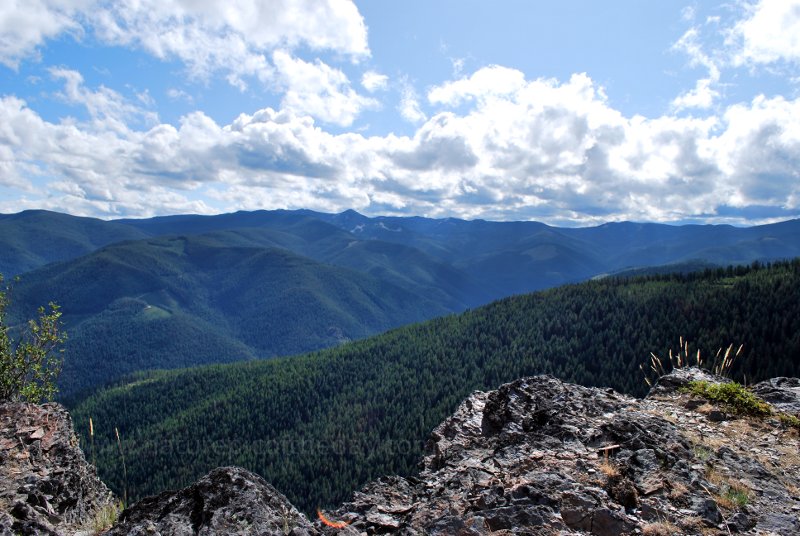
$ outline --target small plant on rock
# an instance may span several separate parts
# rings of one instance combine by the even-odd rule
[[[683,389],[684,391],[723,405],[736,414],[764,417],[772,413],[770,406],[744,387],[736,382],[720,383],[712,383],[705,381],[691,381]]]
[[[751,499],[751,494],[749,489],[739,483],[733,482],[728,482],[722,495],[717,497],[717,503],[729,510],[739,510],[748,504]]]
[[[110,502],[105,505],[97,509],[93,518],[89,522],[86,528],[89,533],[95,535],[101,534],[111,528],[117,520],[119,515],[123,509],[123,505],[122,502]]]
[[[782,413],[778,415],[780,420],[785,426],[796,429],[800,432],[800,418],[790,414],[786,413]]]

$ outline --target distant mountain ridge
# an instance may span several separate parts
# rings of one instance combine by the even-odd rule
[[[607,275],[687,271],[687,266],[724,266],[800,256],[800,220],[747,228],[718,225],[673,226],[660,224],[612,223],[590,228],[556,228],[537,222],[501,222],[413,217],[368,217],[351,210],[332,215],[302,209],[229,213],[213,216],[185,215],[106,221],[44,211],[28,211],[0,217],[0,269],[5,276],[21,275],[14,289],[15,319],[29,318],[38,306],[55,299],[63,308],[71,336],[62,387],[65,396],[112,380],[133,370],[177,367],[299,353],[370,335],[398,325],[473,308],[500,298]],[[176,243],[185,249],[177,257]]]
[[[15,214],[0,214],[0,273],[8,278],[53,262],[74,258],[91,252],[105,245],[124,240],[146,238],[146,234],[128,225],[91,218],[85,218],[41,210],[19,212]]]
[[[337,215],[306,210],[247,211],[210,216],[180,215],[138,219],[100,220],[44,211],[30,211],[0,216],[0,244],[5,250],[0,266],[6,276],[16,275],[51,262],[70,259],[116,241],[157,236],[206,234],[221,231],[244,230],[258,234],[258,244],[284,248],[322,262],[343,257],[340,252],[354,240],[397,244],[412,248],[426,255],[426,262],[437,261],[478,278],[472,283],[489,290],[490,296],[482,296],[475,304],[514,293],[530,291],[628,269],[700,260],[718,265],[741,264],[791,258],[800,255],[800,218],[773,224],[739,228],[728,225],[680,225],[622,222],[579,228],[559,228],[536,222],[495,222],[482,220],[434,219],[419,217],[368,217],[350,209]],[[499,267],[514,272],[506,275],[504,281],[486,281],[496,276]],[[47,244],[62,243],[74,246],[53,248]]]

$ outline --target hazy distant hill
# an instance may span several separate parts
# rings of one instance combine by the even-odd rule
[[[111,243],[129,239],[144,238],[146,234],[130,226],[91,218],[82,218],[48,211],[32,210],[14,214],[0,214],[0,273],[9,278],[52,262],[74,258],[92,252],[98,248]]]
[[[140,375],[82,401],[73,411],[77,430],[86,438],[88,417],[94,418],[100,475],[118,490],[123,482],[113,430],[117,425],[127,440],[128,491],[139,496],[188,484],[215,466],[234,464],[254,469],[306,510],[339,501],[363,483],[383,474],[413,474],[424,440],[434,426],[474,389],[485,389],[517,377],[545,373],[586,385],[610,386],[627,393],[644,394],[646,387],[639,365],[647,362],[651,350],[664,357],[683,335],[709,359],[719,346],[744,343],[744,353],[734,372],[752,382],[772,376],[800,376],[800,259],[768,268],[716,269],[694,274],[657,276],[638,279],[610,278],[504,299],[459,315],[448,316],[309,355]]]
[[[113,244],[81,258],[50,265],[23,275],[13,290],[18,318],[30,316],[37,305],[52,300],[62,305],[69,339],[61,385],[65,395],[136,370],[184,366],[299,353],[328,346],[448,312],[446,308],[426,297],[370,275],[320,263],[279,248],[226,245],[234,241],[218,235],[150,239]]]
[[[6,250],[0,266],[9,276],[53,261],[69,259],[114,241],[145,236],[190,235],[236,231],[219,237],[219,241],[284,248],[315,260],[366,272],[402,285],[411,282],[424,288],[448,310],[456,311],[511,294],[522,293],[628,269],[697,261],[723,265],[792,258],[800,254],[800,220],[743,228],[721,225],[674,225],[622,222],[584,228],[558,228],[535,222],[492,222],[480,220],[434,219],[415,217],[366,217],[352,210],[333,215],[306,210],[292,211],[279,210],[229,213],[215,216],[184,215],[106,222],[40,211],[0,216]]]
[[[687,270],[687,266],[727,265],[800,256],[800,220],[748,228],[617,223],[588,228],[558,228],[535,222],[493,222],[474,220],[385,217],[369,218],[351,210],[338,214],[280,210],[230,213],[214,216],[185,215],[109,222],[43,211],[28,211],[14,215],[0,215],[0,265],[7,276],[27,271],[14,293],[18,320],[53,299],[64,307],[70,335],[68,363],[61,381],[65,394],[112,379],[127,371],[157,367],[165,368],[291,354],[373,334],[392,326],[479,306],[495,299],[613,273],[658,273]]]
[[[498,297],[587,279],[597,275],[638,267],[666,265],[691,261],[702,261],[716,265],[747,264],[751,262],[793,258],[800,255],[800,220],[743,228],[726,225],[675,225],[623,222],[584,228],[557,228],[534,222],[494,222],[474,220],[387,217],[367,218],[352,211],[339,214],[316,214],[321,218],[351,232],[354,236],[409,245],[445,260],[480,280],[487,281]]]

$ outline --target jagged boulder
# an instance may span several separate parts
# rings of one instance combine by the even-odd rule
[[[290,504],[286,498],[259,476],[241,468],[235,467],[225,467],[213,470],[193,485],[178,491],[169,491],[156,496],[145,498],[123,512],[118,523],[106,534],[110,536],[123,535],[137,536],[198,535],[209,536],[220,535],[254,535],[297,536],[314,535],[318,533],[305,516]]]
[[[350,533],[383,534],[485,535],[492,534],[591,534],[599,536],[634,534],[800,534],[800,462],[798,433],[775,419],[728,417],[722,421],[711,417],[719,409],[678,389],[691,380],[724,381],[698,369],[680,369],[660,379],[646,400],[639,400],[608,390],[571,385],[547,376],[526,378],[501,386],[497,391],[472,393],[455,412],[432,432],[420,474],[415,478],[388,477],[369,484],[333,515],[349,522]],[[318,530],[328,533],[336,532],[317,523]]]
[[[110,491],[97,477],[95,468],[86,462],[74,433],[70,415],[61,405],[53,403],[41,405],[21,403],[0,404],[0,534],[26,535],[41,534],[48,535],[73,534],[91,525],[102,509],[115,508],[116,502]]]
[[[779,377],[761,382],[753,386],[753,392],[758,396],[778,409],[782,411],[794,414],[800,416],[800,379],[794,378]]]
[[[660,396],[669,395],[677,392],[691,382],[696,381],[703,381],[711,383],[723,383],[731,381],[728,378],[714,374],[706,370],[695,367],[683,367],[674,369],[668,374],[663,375],[658,378],[648,394],[649,398]]]

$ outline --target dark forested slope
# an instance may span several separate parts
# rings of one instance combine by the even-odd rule
[[[707,352],[730,343],[743,343],[746,350],[734,373],[752,380],[800,373],[800,260],[771,266],[707,271],[700,274],[656,276],[633,280],[609,278],[502,300],[463,314],[444,317],[331,349],[302,356],[166,372],[145,373],[83,400],[74,409],[75,422],[86,446],[88,417],[93,416],[98,463],[102,478],[120,491],[124,483],[113,432],[119,426],[128,463],[128,492],[136,497],[187,484],[215,466],[235,464],[254,469],[305,509],[342,500],[359,485],[381,474],[412,473],[426,434],[472,390],[489,388],[524,375],[547,373],[582,384],[609,386],[628,393],[643,394],[645,385],[638,367],[652,351],[664,355],[682,335]]]
[[[319,349],[448,312],[445,308],[423,296],[367,274],[312,261],[283,249],[227,245],[213,237],[196,236],[149,239],[115,244],[78,259],[50,265],[23,275],[12,290],[17,318],[29,318],[37,306],[52,299],[61,305],[69,337],[61,384],[62,393],[69,397],[84,388],[100,385],[133,371],[156,368],[170,368],[299,353]]]
[[[387,278],[398,285],[409,279],[426,284],[429,295],[454,312],[515,293],[523,293],[627,269],[699,260],[718,265],[738,264],[792,258],[800,255],[800,220],[742,228],[725,225],[675,225],[623,222],[583,228],[559,228],[536,222],[496,222],[480,220],[434,219],[419,217],[367,217],[350,210],[336,215],[304,210],[263,210],[206,216],[186,215],[104,221],[34,210],[0,217],[0,273],[10,276],[55,261],[70,259],[112,242],[132,238],[217,233],[221,239],[256,241],[259,245],[284,248],[303,256]]]

